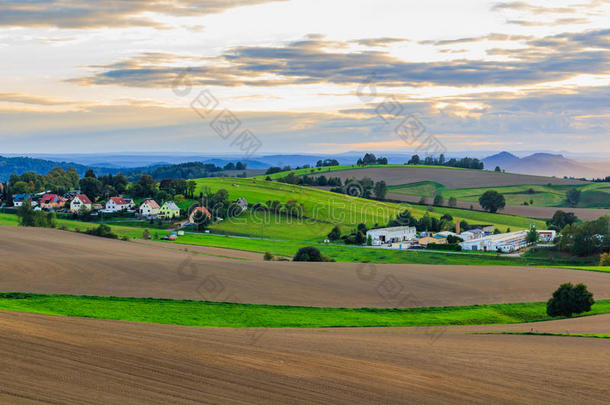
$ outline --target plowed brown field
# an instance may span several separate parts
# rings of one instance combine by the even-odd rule
[[[0,291],[12,291],[189,299],[284,305],[353,307],[440,306],[535,301],[545,301],[561,282],[584,282],[598,299],[610,298],[610,274],[559,269],[496,266],[372,265],[341,263],[274,262],[234,260],[200,254],[186,253],[174,245],[146,244],[113,240],[51,229],[0,227]],[[248,256],[252,253],[218,249],[212,249],[207,252],[229,256]],[[401,293],[395,297],[410,297],[405,301],[394,297],[395,292]],[[203,253],[206,248],[193,248]]]
[[[558,185],[587,184],[581,181],[576,180],[519,174],[502,173],[480,170],[460,170],[440,168],[428,168],[404,166],[405,167],[389,167],[354,169],[325,173],[321,173],[328,177],[339,177],[343,180],[353,178],[360,179],[364,177],[368,177],[375,181],[383,180],[389,185],[400,185],[425,181],[434,181],[442,184],[449,189],[484,187],[497,187],[527,184],[532,185],[544,185],[549,184]]]
[[[377,329],[318,329],[310,330],[276,329],[263,331],[256,343],[250,342],[244,330],[184,327],[0,312],[0,402],[14,404],[54,403],[59,404],[106,404],[110,403],[161,404],[326,403],[386,403],[543,404],[574,403],[605,404],[610,396],[607,380],[610,371],[610,340],[538,336],[470,335],[449,329],[435,339],[420,330],[405,328]]]

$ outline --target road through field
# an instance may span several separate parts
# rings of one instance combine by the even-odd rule
[[[538,301],[546,301],[558,285],[564,282],[584,282],[598,299],[610,298],[610,274],[575,270],[498,266],[453,266],[386,264],[269,262],[226,259],[222,257],[185,252],[175,245],[170,246],[121,241],[50,229],[11,227],[0,227],[0,291],[9,291],[190,299],[264,304],[339,307],[390,307],[445,306]],[[230,256],[251,255],[247,252],[213,249],[214,254]]]
[[[0,382],[0,402],[15,404],[50,403],[73,404],[140,403],[144,404],[189,403],[309,403],[399,403],[538,404],[577,403],[598,404],[607,403],[610,392],[607,382],[610,360],[610,340],[540,336],[488,335],[465,334],[450,328],[436,331],[407,328],[329,329],[253,329],[199,328],[0,312]]]

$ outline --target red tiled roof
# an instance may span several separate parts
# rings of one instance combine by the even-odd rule
[[[206,207],[196,207],[191,211],[189,219],[190,218],[191,220],[194,216],[196,212],[200,211],[206,215],[207,216],[211,218],[211,214]]]
[[[54,203],[60,203],[65,201],[65,199],[55,194],[46,194],[41,198],[40,202],[41,204]]]
[[[127,205],[127,204],[124,198],[122,197],[111,197],[112,201],[117,205]]]
[[[84,194],[80,194],[76,196],[83,204],[92,204],[92,203],[88,197],[88,196]]]
[[[160,208],[157,202],[153,200],[146,200],[142,203],[144,204],[148,204],[152,209],[158,209]]]

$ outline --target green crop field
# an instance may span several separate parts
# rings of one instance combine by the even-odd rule
[[[17,293],[0,293],[0,310],[56,315],[203,327],[249,327],[272,328],[294,327],[303,328],[336,327],[380,327],[503,324],[552,320],[546,313],[546,304],[542,302],[486,305],[392,309],[362,308],[358,309],[264,305],[144,298],[133,298]],[[599,300],[587,315],[610,313],[610,300]]]
[[[391,203],[354,197],[318,189],[250,178],[246,179],[228,178],[206,178],[197,180],[199,192],[206,188],[213,192],[223,188],[228,191],[230,200],[236,200],[243,196],[251,205],[257,202],[264,203],[269,200],[277,200],[284,203],[292,199],[304,204],[307,219],[301,220],[279,217],[247,214],[211,225],[213,232],[267,237],[277,239],[301,240],[308,241],[322,241],[336,223],[344,230],[352,229],[360,223],[364,223],[369,227],[382,226],[408,208],[415,218],[421,218],[429,209],[415,205]],[[433,207],[430,216],[438,218],[447,213],[453,216],[455,220],[466,221],[470,224],[493,224],[502,231],[528,229],[532,223],[541,229],[545,227],[544,222],[523,217],[440,207]]]
[[[524,185],[496,187],[457,189],[446,189],[441,183],[427,181],[389,187],[390,192],[399,194],[421,196],[430,198],[439,193],[446,199],[453,197],[460,201],[477,203],[481,195],[487,191],[494,190],[504,195],[507,205],[522,205],[526,203],[534,206],[557,207],[566,207],[566,193],[573,188],[581,190],[581,196],[578,208],[601,208],[610,207],[610,183],[596,183],[577,186],[561,185]]]

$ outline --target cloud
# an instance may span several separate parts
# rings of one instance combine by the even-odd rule
[[[317,36],[279,46],[236,47],[215,58],[200,58],[170,54],[144,54],[104,66],[93,66],[97,71],[89,76],[69,80],[81,85],[115,85],[135,87],[172,87],[177,77],[186,74],[193,85],[226,86],[275,86],[293,84],[329,83],[354,86],[373,75],[375,83],[380,86],[410,86],[433,85],[464,86],[499,85],[517,85],[562,80],[584,73],[595,74],[610,73],[610,30],[598,30],[579,33],[565,33],[527,41],[524,49],[494,49],[489,54],[510,56],[510,60],[502,61],[465,59],[422,63],[405,61],[380,50],[369,50],[346,52],[338,52],[333,49],[348,47],[347,43],[326,41]]]
[[[17,27],[49,27],[82,29],[108,27],[118,28],[123,27],[148,27],[163,28],[164,26],[150,17],[141,15],[147,13],[155,13],[173,16],[199,16],[219,13],[231,8],[260,4],[282,0],[176,0],[172,1],[160,0],[138,0],[116,1],[84,0],[75,1],[71,0],[7,0],[0,2],[0,26]]]
[[[77,102],[56,99],[31,95],[20,93],[0,93],[0,102],[4,102],[26,104],[44,106],[52,106],[71,105],[75,105]]]

